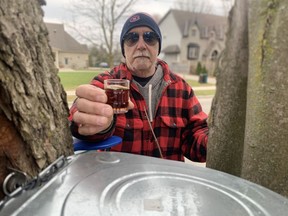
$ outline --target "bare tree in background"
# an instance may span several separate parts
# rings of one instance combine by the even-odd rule
[[[234,4],[234,0],[222,0],[222,4],[223,10],[225,16],[228,16],[230,10]]]
[[[193,12],[210,14],[213,13],[217,13],[215,12],[213,7],[212,0],[209,1],[205,0],[175,0],[174,7],[176,9],[184,10],[185,11],[189,11]],[[221,0],[221,4],[222,12],[224,16],[228,16],[228,14],[230,10],[234,4],[234,0]]]
[[[195,12],[200,13],[204,13],[208,14],[211,13],[212,9],[211,4],[209,4],[209,2],[202,0],[203,1],[197,0],[175,0],[174,4],[174,8],[177,9],[187,11]]]
[[[118,40],[119,36],[115,34],[117,30],[116,25],[129,11],[136,1],[137,0],[80,0],[82,1],[75,0],[71,0],[70,11],[72,15],[74,24],[70,27],[77,32],[78,35],[81,39],[86,41],[94,46],[99,46],[101,43],[107,50],[109,62],[108,62],[110,66],[113,66],[114,60],[114,54],[113,56],[115,40]]]

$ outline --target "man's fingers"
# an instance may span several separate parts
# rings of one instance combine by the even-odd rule
[[[78,98],[84,98],[91,101],[95,101],[105,103],[107,102],[107,97],[104,90],[95,86],[87,84],[83,85],[81,85],[77,87],[75,93]]]
[[[83,98],[78,98],[76,102],[77,111],[89,114],[100,115],[107,117],[111,117],[113,114],[113,110],[111,106],[107,104],[97,102],[93,102]]]
[[[92,125],[84,124],[85,125],[81,125],[78,129],[78,133],[82,135],[91,135],[96,134],[106,129],[107,128]]]
[[[105,107],[100,108],[99,104],[97,104],[91,105],[93,104],[88,102],[97,102],[105,104],[107,103],[107,95],[105,94],[105,90],[102,89],[94,86],[85,84],[86,85],[81,85],[76,88],[76,95],[78,98],[76,102],[77,104],[77,109],[84,112],[91,113],[97,113],[101,114],[105,113],[104,115],[106,116],[111,114],[109,108],[103,108]],[[128,109],[133,109],[134,105],[130,99],[129,98],[129,102]],[[99,109],[104,109],[100,111]]]
[[[113,114],[111,117],[107,117],[99,115],[93,115],[77,111],[77,112],[74,113],[73,117],[73,121],[80,125],[93,125],[95,126],[107,128],[110,124],[112,120],[113,116]]]
[[[128,108],[129,110],[134,108],[134,106],[133,102],[129,99],[128,103],[129,101]]]

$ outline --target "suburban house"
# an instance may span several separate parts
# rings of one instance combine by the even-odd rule
[[[228,24],[228,19],[229,18],[210,14],[205,14],[172,9],[158,22],[162,33],[162,47],[161,58],[168,63],[173,71],[177,72],[195,74],[198,62],[207,69],[210,75],[212,75],[216,65],[216,61],[223,50],[225,46],[225,41],[226,31]]]
[[[89,53],[88,49],[86,45],[81,44],[65,31],[63,24],[49,23],[45,23],[47,27],[49,33],[48,37],[49,37],[50,42],[49,42],[55,57],[55,64],[57,68],[69,68],[76,69],[87,68],[88,66]]]

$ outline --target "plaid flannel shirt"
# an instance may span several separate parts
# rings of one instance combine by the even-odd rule
[[[163,60],[158,60],[158,64],[162,66],[164,75],[163,78],[167,85],[162,92],[162,96],[156,108],[156,112],[152,124],[153,129],[161,148],[164,158],[169,159],[183,161],[184,156],[193,161],[206,162],[206,155],[208,136],[207,116],[202,110],[202,108],[191,87],[180,77],[170,71],[167,64]],[[120,136],[123,140],[121,144],[111,148],[111,151],[118,151],[157,157],[161,157],[149,126],[149,119],[145,114],[145,108],[147,111],[147,106],[145,100],[139,92],[135,83],[131,82],[130,91],[130,98],[134,105],[134,109],[124,114],[115,115],[115,120],[111,129],[105,134],[97,134],[89,136],[81,136],[78,132],[78,128],[77,124],[73,123],[72,118],[77,109],[74,105],[71,107],[69,119],[72,123],[71,128],[72,133],[75,137],[89,141],[95,141],[107,138],[113,135]],[[108,71],[99,75],[92,80],[91,84],[101,88],[104,87],[103,80],[110,78],[133,79],[131,73],[125,64],[121,64],[108,72]]]

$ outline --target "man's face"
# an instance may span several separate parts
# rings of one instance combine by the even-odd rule
[[[124,49],[127,67],[132,71],[134,75],[141,77],[146,77],[150,76],[154,74],[158,54],[159,44],[157,36],[150,28],[146,27],[139,27],[131,29],[124,38]]]

